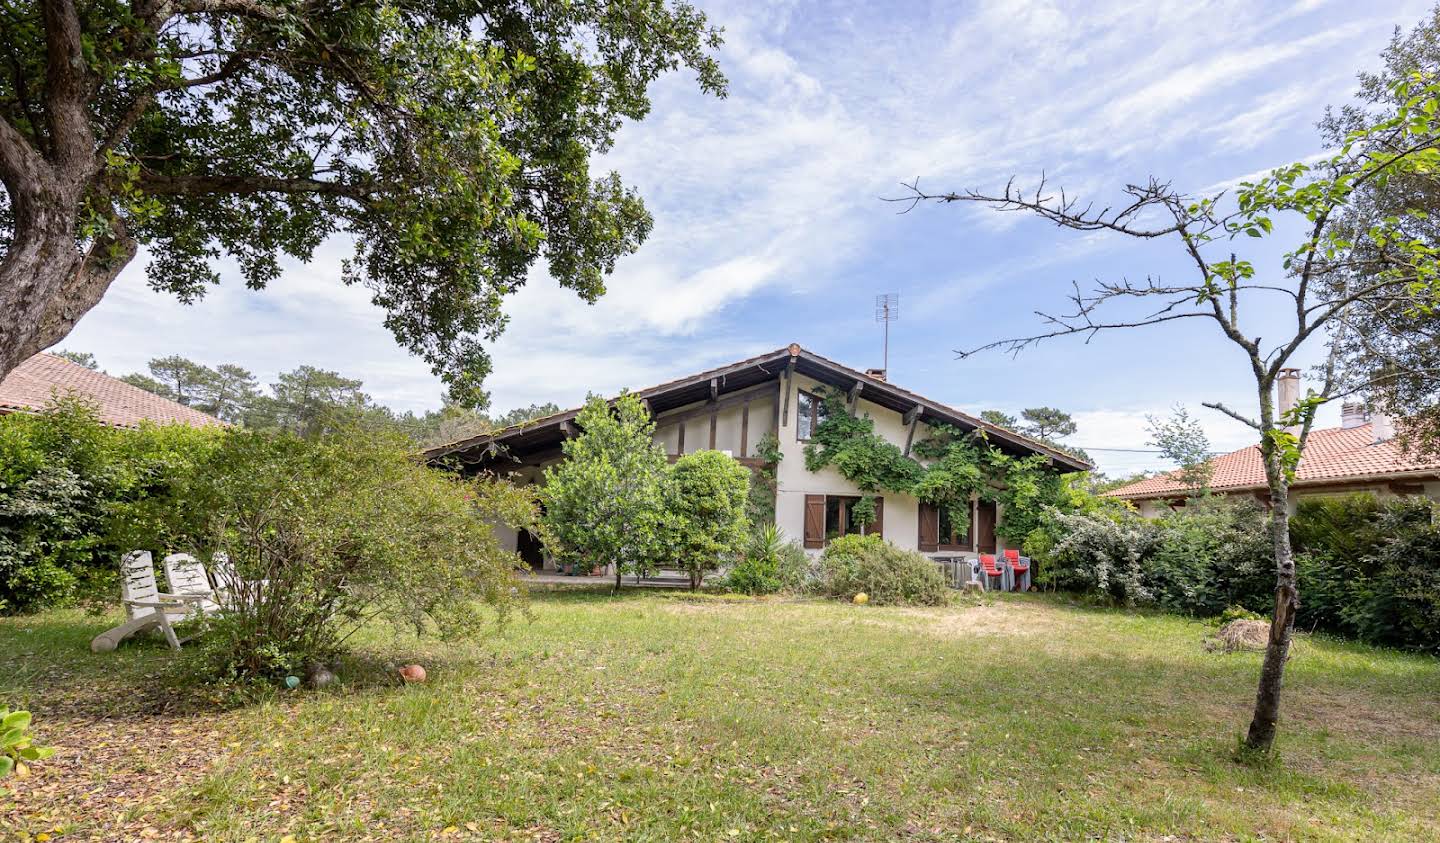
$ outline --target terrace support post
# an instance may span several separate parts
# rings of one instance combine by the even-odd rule
[[[712,409],[709,418],[709,450],[715,450],[717,442],[717,431],[718,411]]]
[[[847,400],[851,414],[854,415],[858,407],[858,398],[864,387],[863,382],[857,380],[849,391],[847,396]]]

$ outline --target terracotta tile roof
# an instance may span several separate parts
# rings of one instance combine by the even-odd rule
[[[1088,470],[1094,467],[1078,457],[1014,431],[1000,427],[895,385],[887,380],[877,378],[802,348],[797,342],[787,346],[742,360],[642,389],[633,390],[632,394],[645,398],[659,394],[671,389],[773,360],[779,361],[802,356],[856,380],[869,384],[868,389],[888,390],[900,394],[940,415],[949,423],[959,423],[984,430],[1023,448],[1048,456],[1072,470]],[[497,441],[517,433],[573,419],[581,408],[572,408],[505,428],[432,447],[423,452],[426,459],[435,459],[469,448]]]
[[[138,388],[101,372],[95,371],[52,354],[40,353],[24,361],[0,382],[0,414],[12,412],[33,412],[42,410],[56,397],[73,393],[97,404],[100,421],[116,427],[135,428],[145,419],[158,424],[185,424],[193,426],[222,425],[222,421],[205,413]]]
[[[1401,475],[1428,474],[1440,477],[1440,458],[1420,458],[1403,452],[1394,439],[1379,443],[1373,442],[1372,425],[1366,424],[1350,428],[1327,428],[1312,431],[1296,473],[1295,486],[1357,481]],[[1264,488],[1266,484],[1259,448],[1255,445],[1214,458],[1210,461],[1214,469],[1211,486],[1215,491],[1235,491]],[[1105,493],[1109,496],[1135,500],[1168,497],[1188,491],[1178,479],[1178,471],[1133,483]]]

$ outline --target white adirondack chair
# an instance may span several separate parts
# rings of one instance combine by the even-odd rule
[[[91,649],[95,652],[109,652],[115,650],[121,641],[139,632],[157,629],[161,630],[172,649],[179,649],[181,642],[171,625],[194,615],[209,601],[209,589],[207,583],[206,594],[175,594],[160,592],[154,575],[153,558],[149,551],[131,551],[122,558],[121,598],[127,614],[126,622],[102,633],[92,640]]]
[[[231,606],[248,604],[258,602],[264,589],[268,584],[268,580],[245,580],[239,576],[234,564],[224,552],[216,552],[211,559],[210,570],[218,598],[222,604]]]
[[[175,553],[167,556],[161,561],[172,594],[184,598],[200,598],[195,604],[199,612],[209,614],[218,611],[220,607],[216,600],[216,592],[212,587],[203,564],[192,555],[185,553]]]

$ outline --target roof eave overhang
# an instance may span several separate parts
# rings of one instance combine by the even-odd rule
[[[839,388],[849,389],[861,383],[863,399],[903,414],[918,412],[918,418],[927,423],[941,423],[967,430],[980,430],[1010,450],[1040,454],[1048,457],[1053,467],[1063,472],[1092,470],[1093,466],[1071,455],[924,398],[885,381],[852,369],[799,348],[792,346],[693,376],[637,391],[635,395],[646,400],[653,400],[712,380],[722,381],[729,376],[759,368],[767,375],[778,375],[793,362],[796,372]],[[501,447],[537,440],[548,445],[551,438],[563,439],[562,427],[578,415],[579,407],[517,426],[430,449],[422,453],[425,460],[433,462],[481,449],[482,457],[472,460],[462,460],[473,464],[483,462],[485,453],[493,454]]]

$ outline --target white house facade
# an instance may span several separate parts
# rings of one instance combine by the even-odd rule
[[[775,521],[788,537],[817,553],[835,536],[862,530],[849,519],[849,508],[865,494],[832,466],[813,473],[805,468],[804,447],[822,412],[819,396],[824,388],[844,392],[852,412],[873,419],[875,432],[907,452],[930,435],[931,425],[943,424],[965,431],[983,429],[992,444],[1014,455],[1044,454],[1056,472],[1087,470],[1090,466],[1076,457],[895,386],[878,369],[860,372],[793,345],[769,353],[636,392],[656,423],[655,439],[672,459],[701,450],[719,450],[757,471],[765,465],[760,442],[773,433],[781,458],[775,468]],[[1004,550],[994,531],[1000,514],[993,503],[972,500],[967,518],[955,518],[908,495],[883,493],[876,502],[876,521],[863,529],[898,546],[938,556],[960,556]],[[563,459],[561,443],[577,433],[574,423],[579,408],[426,451],[427,460],[472,473],[486,470],[525,483],[541,482],[545,468]],[[501,539],[539,570],[550,567],[548,556],[527,535],[504,531]],[[951,522],[968,522],[968,529],[952,530]]]

